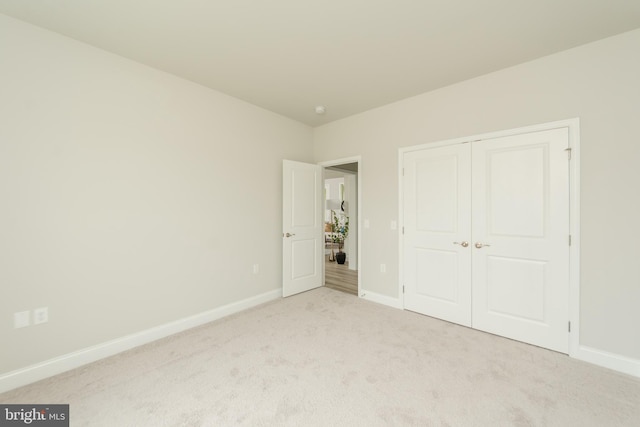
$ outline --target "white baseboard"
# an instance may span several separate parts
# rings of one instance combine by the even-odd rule
[[[581,345],[576,353],[571,356],[574,358],[600,366],[637,377],[640,377],[640,360],[634,359]]]
[[[395,308],[399,309],[403,309],[402,303],[400,299],[387,296],[368,291],[360,291],[360,297],[366,300],[385,305]]]
[[[136,347],[227,316],[282,297],[282,289],[277,289],[244,300],[233,303],[205,312],[133,334],[93,346],[30,366],[4,374],[0,376],[0,393],[8,391],[76,368]],[[578,350],[572,357],[590,363],[640,378],[640,360],[630,358],[581,345]],[[402,310],[402,304],[400,299],[387,296],[364,290],[360,295],[363,299]]]
[[[0,375],[0,393],[38,381],[133,348],[230,315],[278,298],[282,298],[282,289],[277,289],[250,298],[223,306],[192,316],[96,345],[30,366]]]

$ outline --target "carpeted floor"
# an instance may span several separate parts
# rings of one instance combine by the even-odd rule
[[[70,403],[71,426],[389,426],[640,426],[640,380],[568,358],[567,356],[423,316],[371,303],[341,292],[320,288],[297,296],[275,301],[2,395],[1,403]]]

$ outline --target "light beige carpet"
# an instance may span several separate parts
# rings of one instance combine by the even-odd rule
[[[560,354],[408,312],[377,305],[337,291],[323,288],[292,297],[275,301],[40,382],[0,395],[1,403],[70,403],[71,426],[388,426],[640,426],[640,380],[566,357]]]

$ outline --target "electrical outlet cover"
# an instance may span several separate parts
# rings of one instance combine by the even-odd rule
[[[48,322],[48,307],[41,307],[43,308],[38,308],[34,310],[34,322],[33,320],[34,325],[40,324]]]

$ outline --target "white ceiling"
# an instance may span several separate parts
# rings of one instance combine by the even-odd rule
[[[313,126],[319,125],[457,82],[640,27],[640,0],[326,0],[313,2],[306,0],[0,0],[0,12],[54,31],[201,84]],[[314,106],[324,104],[328,112],[323,116],[315,115]]]

